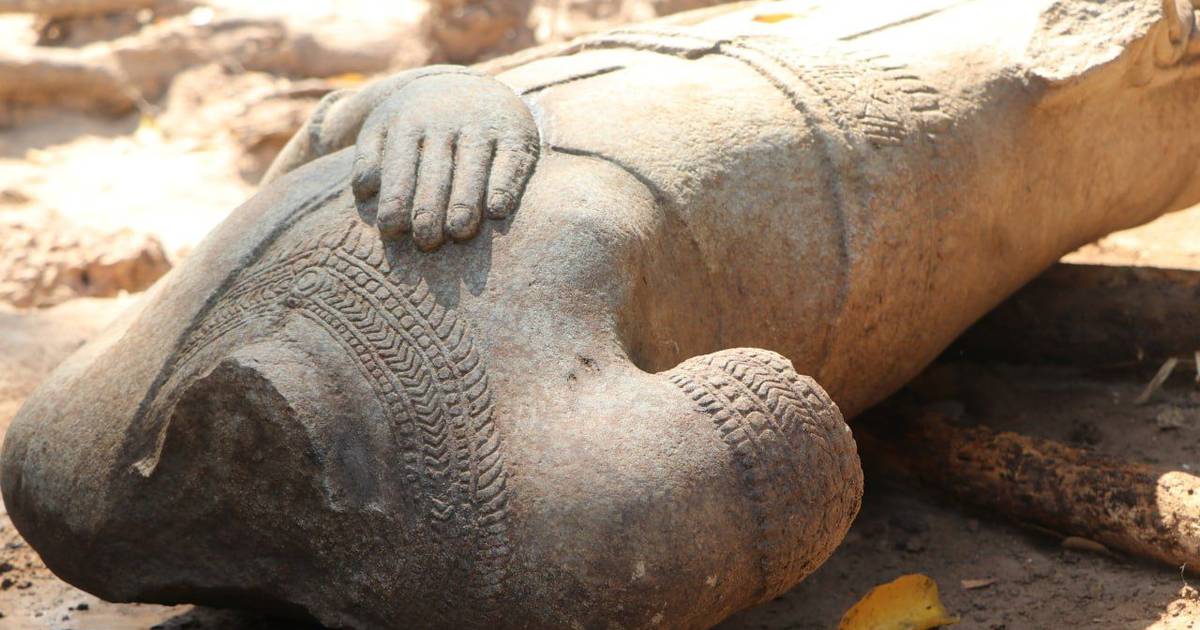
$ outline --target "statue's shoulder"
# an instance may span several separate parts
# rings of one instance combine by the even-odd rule
[[[1176,78],[1177,70],[1200,57],[1195,10],[1197,0],[1166,0],[1161,2],[1129,0],[1112,2],[1073,0],[1055,0],[1041,11],[1025,52],[1028,67],[1032,74],[1056,86],[1070,86],[1121,83],[1132,86],[1144,86]]]
[[[1005,0],[913,0],[805,1],[786,1],[741,3],[688,12],[636,26],[590,35],[565,44],[548,45],[486,63],[480,68],[494,74],[517,72],[526,85],[542,85],[605,71],[604,64],[619,66],[660,55],[701,60],[715,54],[737,55],[739,47],[750,48],[802,66],[857,66],[862,58],[880,58],[970,77],[972,82],[989,81],[1015,71],[1052,86],[1075,84],[1100,72],[1119,76],[1139,86],[1157,81],[1161,70],[1174,68],[1200,56],[1194,7],[1200,0]]]

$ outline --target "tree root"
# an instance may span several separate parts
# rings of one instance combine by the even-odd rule
[[[109,55],[91,59],[82,59],[68,51],[48,49],[22,55],[0,52],[0,101],[25,104],[57,104],[101,111],[116,114],[133,109],[140,97],[140,91],[126,80],[119,68]]]
[[[1110,548],[1177,566],[1200,568],[1200,477],[1181,471],[1162,470],[1044,440],[984,428],[957,426],[937,414],[926,412],[905,420],[874,418],[856,426],[856,436],[864,464],[888,475],[905,477],[947,493],[966,503],[1062,534],[1094,540]]]

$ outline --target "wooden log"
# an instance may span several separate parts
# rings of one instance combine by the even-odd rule
[[[1072,264],[1058,264],[1022,289],[971,328],[945,353],[948,357],[1023,363],[1051,363],[1091,366],[1129,365],[1144,362],[1156,366],[1171,356],[1190,357],[1200,346],[1200,270]]]
[[[128,82],[125,76],[110,59],[100,56],[73,56],[70,51],[51,49],[18,54],[0,53],[0,102],[14,102],[34,104],[59,104],[117,114],[133,109],[141,96],[139,90]]]
[[[387,69],[395,53],[384,49],[363,51],[334,44],[326,45],[307,31],[291,29],[282,18],[221,16],[209,24],[196,26],[183,16],[148,25],[136,34],[114,40],[97,42],[79,48],[39,47],[0,49],[0,104],[58,105],[119,115],[146,105],[163,94],[177,74],[190,67],[213,63],[292,77],[334,77],[347,74],[373,74]]]
[[[93,15],[153,7],[158,0],[0,0],[0,13],[29,13],[50,18],[61,18]]]
[[[936,413],[922,412],[906,420],[867,416],[854,429],[865,467],[882,474],[900,476],[934,488],[980,508],[1068,536],[1080,537],[1100,542],[1107,547],[1172,565],[1200,569],[1200,478],[1187,472],[1154,468],[1048,441],[980,427],[957,426]]]

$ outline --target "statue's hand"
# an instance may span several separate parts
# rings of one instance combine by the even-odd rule
[[[448,237],[459,242],[477,235],[483,215],[496,219],[506,218],[515,209],[538,156],[539,136],[535,121],[525,104],[509,87],[489,77],[472,74],[439,74],[416,79],[381,102],[368,117],[358,136],[352,178],[352,191],[366,219],[375,221],[383,236],[391,237],[410,232],[417,247],[426,251],[438,248]]]

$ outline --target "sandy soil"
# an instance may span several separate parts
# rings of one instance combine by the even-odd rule
[[[1200,600],[1188,580],[1200,581],[1173,568],[1151,564],[1117,554],[1100,554],[1064,549],[1057,538],[1030,526],[948,503],[937,496],[870,473],[863,511],[843,545],[820,571],[782,598],[730,620],[721,628],[832,628],[843,611],[872,586],[905,573],[926,573],[937,581],[948,609],[962,617],[961,628],[1006,629],[1043,628],[1091,628],[1168,629],[1200,627]],[[1152,375],[1154,368],[1103,373],[1073,368],[942,362],[894,399],[917,398],[999,429],[1053,439],[1174,469],[1195,470],[1200,466],[1200,402],[1190,374],[1177,376],[1149,405],[1135,406],[1132,402]],[[1185,424],[1177,429],[1163,430],[1155,420],[1168,408],[1182,412]],[[994,584],[974,590],[962,587],[962,580],[995,580]],[[888,402],[871,413],[888,413]]]

